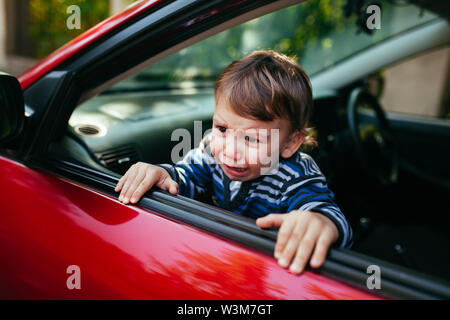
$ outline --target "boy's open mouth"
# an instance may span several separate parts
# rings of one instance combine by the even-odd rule
[[[223,164],[223,167],[225,171],[231,175],[236,176],[238,177],[243,176],[247,173],[249,169],[245,167],[234,167]]]

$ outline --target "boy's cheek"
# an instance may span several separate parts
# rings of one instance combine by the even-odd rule
[[[247,148],[247,158],[247,163],[250,165],[259,165],[260,161],[260,156],[257,149],[253,148]]]
[[[222,146],[222,141],[223,139],[214,135],[213,134],[211,141],[211,152],[212,156],[216,158],[219,154],[220,152],[220,148],[218,147]]]
[[[279,162],[279,153],[278,149],[273,150],[273,152],[271,151],[270,146],[262,146],[258,151],[258,162],[261,168],[262,174],[264,174],[271,168],[276,168]]]

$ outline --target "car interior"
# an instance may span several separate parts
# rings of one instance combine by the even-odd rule
[[[194,121],[201,121],[202,133],[211,128],[214,109],[213,83],[217,72],[237,57],[256,48],[282,50],[292,55],[303,49],[299,62],[310,75],[314,91],[314,112],[308,125],[318,142],[318,148],[301,150],[313,156],[326,177],[339,205],[352,226],[354,233],[354,243],[352,250],[450,281],[450,238],[449,234],[450,216],[446,200],[450,195],[450,139],[449,78],[450,70],[449,39],[409,52],[407,47],[395,61],[386,60],[368,65],[358,64],[358,59],[365,55],[370,56],[385,40],[394,41],[408,33],[437,22],[449,25],[435,14],[426,12],[420,16],[423,21],[414,26],[410,25],[380,40],[371,38],[376,36],[359,29],[358,37],[371,39],[364,47],[354,48],[352,55],[345,52],[329,61],[326,54],[316,53],[319,59],[313,59],[314,43],[319,43],[326,49],[343,38],[340,33],[334,38],[328,35],[299,48],[281,31],[273,36],[284,40],[273,46],[269,43],[249,45],[257,36],[251,32],[259,25],[252,21],[210,38],[155,63],[82,103],[76,108],[69,121],[66,136],[52,144],[51,151],[106,172],[122,174],[134,163],[140,161],[156,164],[174,162],[172,151],[180,141],[173,131],[180,128],[187,129],[192,137],[192,148],[196,147]],[[392,66],[418,58],[439,49],[446,54],[446,76],[435,86],[441,86],[439,112],[432,116],[408,113],[408,105],[403,106],[402,112],[392,112],[392,106],[384,104],[383,94],[391,89],[395,91],[397,82],[388,82],[385,75]],[[203,49],[215,42],[238,37],[244,38],[239,53],[232,53],[220,63],[200,55]],[[331,86],[320,86],[319,77],[343,79],[343,71],[338,68],[345,62],[356,77],[347,81],[338,81]],[[305,9],[306,4],[301,4],[279,14],[287,20],[295,24],[296,7]],[[200,65],[171,65],[185,55],[187,64],[193,63],[187,57],[199,57]],[[396,10],[401,13],[406,8],[396,7],[387,1],[382,3],[384,9],[392,5],[392,20]],[[415,20],[419,19],[419,9],[410,4]],[[203,63],[215,64],[213,69],[202,69]],[[354,29],[358,28],[355,18],[349,19]],[[167,77],[163,71],[176,70]],[[267,19],[276,21],[277,16],[269,15]],[[308,1],[311,10],[318,9]],[[336,47],[338,53],[344,49]]]

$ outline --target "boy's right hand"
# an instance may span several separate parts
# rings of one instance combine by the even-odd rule
[[[178,190],[178,184],[173,180],[168,172],[163,168],[146,163],[138,162],[130,167],[126,173],[122,177],[117,184],[115,190],[117,192],[121,191],[119,198],[119,200],[125,204],[138,202],[141,197],[150,189],[155,185],[163,190],[167,190],[172,194],[177,194]]]

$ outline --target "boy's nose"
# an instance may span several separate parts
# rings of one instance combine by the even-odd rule
[[[238,161],[243,159],[243,156],[241,143],[237,142],[238,138],[234,136],[229,138],[230,139],[226,139],[226,144],[224,147],[225,152],[224,153],[226,157],[227,158],[234,161]]]

